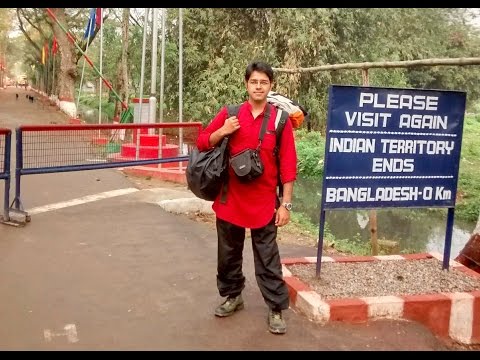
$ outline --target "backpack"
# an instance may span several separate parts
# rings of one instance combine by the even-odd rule
[[[287,112],[291,121],[293,128],[295,129],[300,127],[306,118],[308,123],[309,119],[309,115],[305,108],[295,101],[290,99],[283,95],[276,92],[270,91],[267,96],[267,102],[282,110]]]

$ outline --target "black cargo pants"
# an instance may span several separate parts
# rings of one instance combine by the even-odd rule
[[[277,233],[277,227],[275,224],[275,215],[272,219],[265,227],[255,229],[251,229],[252,245],[254,258],[256,280],[265,302],[270,309],[281,310],[288,309],[289,305],[289,298],[288,289],[283,279],[282,270],[278,246],[276,241]],[[245,278],[242,271],[243,253],[246,229],[217,218],[216,223],[218,242],[217,269],[217,285],[220,296],[224,297],[229,296],[235,296],[241,293],[245,286]]]

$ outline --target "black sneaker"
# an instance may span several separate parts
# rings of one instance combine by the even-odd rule
[[[281,310],[277,311],[271,309],[269,310],[268,319],[269,331],[274,334],[285,334],[287,329],[286,328],[286,323],[282,316],[282,314]]]
[[[226,317],[234,314],[235,311],[240,310],[244,308],[244,303],[241,294],[235,297],[227,297],[227,299],[220,305],[215,309],[215,315],[219,317]]]

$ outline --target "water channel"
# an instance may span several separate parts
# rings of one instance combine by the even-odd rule
[[[447,213],[447,209],[437,209],[433,211],[428,209],[400,208],[377,209],[377,229],[378,239],[392,240],[398,243],[401,252],[414,252],[435,251],[443,254],[444,249]],[[326,212],[326,225],[336,239],[353,239],[366,243],[370,241],[369,210],[355,210],[335,210]],[[319,226],[319,206],[321,198],[321,180],[312,180],[299,178],[295,184],[294,197],[295,211],[303,213],[313,224]],[[463,248],[475,227],[476,223],[467,223],[455,220],[452,238],[450,259],[454,259]]]

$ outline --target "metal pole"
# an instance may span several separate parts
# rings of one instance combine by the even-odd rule
[[[323,247],[324,241],[324,232],[325,214],[325,210],[323,205],[325,192],[324,187],[322,187],[322,199],[320,209],[319,230],[319,234],[317,246],[317,254],[316,273],[316,277],[318,278],[320,277],[322,262]]]
[[[161,52],[161,60],[160,89],[159,112],[160,110],[159,118],[159,122],[162,123],[163,121],[163,114],[164,92],[164,73],[165,51],[165,32],[166,20],[167,12],[165,8],[162,8],[162,29]],[[163,136],[163,129],[159,129],[159,138],[160,142],[159,147],[158,157],[161,158],[163,157],[162,148],[163,140],[162,142]],[[163,165],[159,162],[158,166],[160,169]]]
[[[15,156],[16,158],[15,181],[15,193],[14,206],[16,210],[20,210],[21,202],[20,203],[21,183],[21,170],[23,167],[23,146],[22,131],[19,127],[15,130],[16,134],[16,152]]]
[[[145,63],[147,33],[149,8],[145,8],[144,22],[143,33],[142,54],[141,65],[140,91],[139,100],[139,123],[142,123],[142,109],[143,101],[144,93],[143,95],[144,87]],[[137,128],[136,135],[136,161],[139,157],[139,146],[140,133]]]
[[[143,33],[142,54],[141,65],[140,91],[139,100],[140,98],[139,107],[139,111],[140,113],[139,118],[141,124],[142,115],[142,111],[144,84],[145,66],[146,44],[147,33],[148,21],[149,8],[145,8],[144,22]]]
[[[158,9],[153,7],[153,13],[152,18],[153,16],[152,41],[152,50],[151,73],[151,92],[149,104],[150,106],[149,119],[149,123],[155,123],[156,115],[156,68],[157,64],[158,42]]]
[[[53,64],[52,69],[52,95],[56,95],[55,92],[55,65],[56,61],[55,60],[55,55],[57,54],[52,54],[52,60]]]
[[[84,56],[83,63],[81,78],[80,85],[78,92],[78,93],[76,108],[78,112],[80,96],[82,88],[83,82],[84,73],[85,69],[86,58]],[[88,34],[86,47],[85,54],[88,52],[88,49],[90,41],[90,35]],[[89,20],[88,29],[90,29],[90,22],[92,19]],[[100,72],[101,74],[101,69]]]
[[[163,121],[163,110],[164,88],[164,77],[165,49],[165,44],[166,22],[167,10],[164,8],[162,8],[162,29],[161,52],[161,74],[160,83],[161,81],[160,88],[160,102],[159,100],[160,113],[159,120],[161,124]]]
[[[51,61],[50,60],[50,56],[48,53],[49,51],[46,52],[46,57],[48,58],[45,65],[46,67],[46,76],[45,93],[48,98],[49,92],[49,81],[50,65]]]
[[[181,7],[179,10],[179,123],[183,123],[183,10]],[[184,154],[183,143],[183,129],[181,126],[179,129],[179,144],[180,154]],[[180,167],[181,167],[182,163],[179,163]]]
[[[451,251],[451,246],[452,236],[454,224],[454,218],[455,208],[453,207],[449,207],[451,208],[448,208],[446,228],[445,244],[444,249],[444,253],[443,257],[442,268],[444,270],[449,270],[450,255]]]
[[[103,8],[101,8],[100,11],[100,40],[99,69],[100,74],[102,74],[103,62]],[[99,116],[98,123],[101,124],[102,104],[102,81],[99,81]]]
[[[4,170],[8,176],[4,180],[5,184],[4,189],[4,212],[3,221],[10,221],[9,210],[10,189],[11,175],[10,177],[11,169],[10,161],[11,157],[11,131],[9,130],[5,137],[5,142],[4,165]]]

